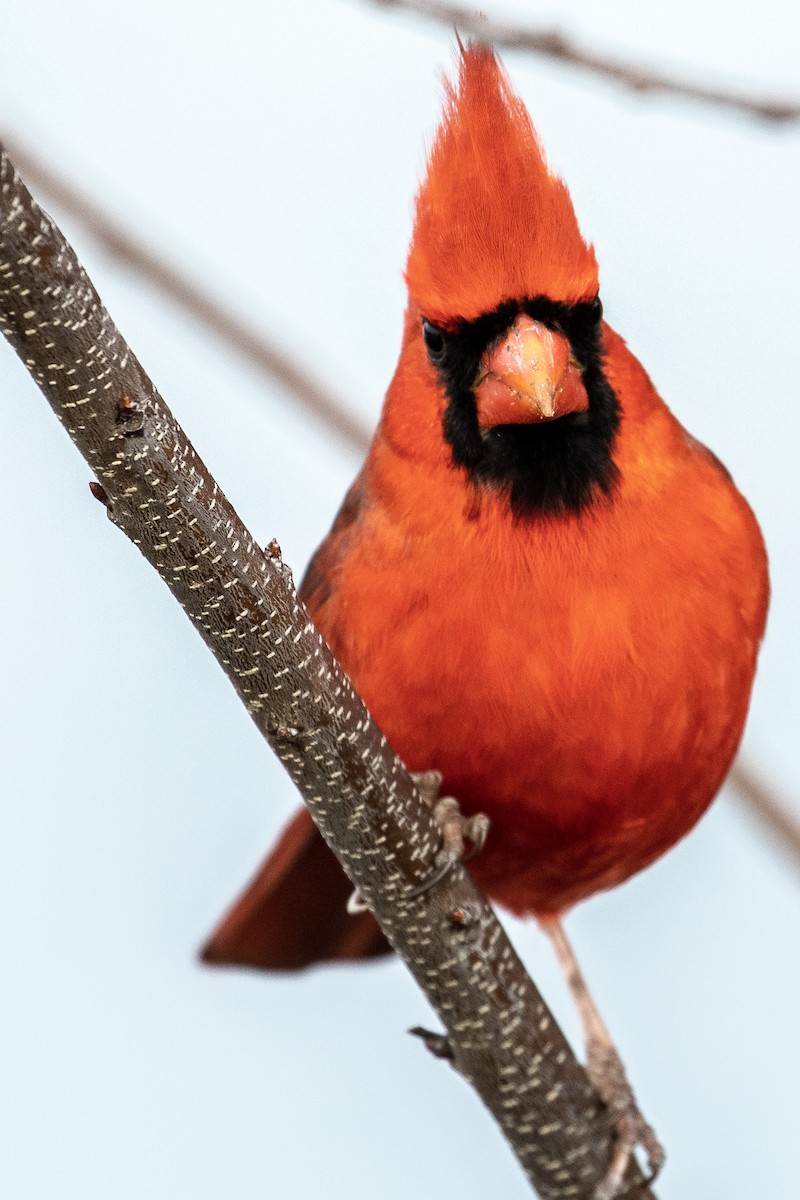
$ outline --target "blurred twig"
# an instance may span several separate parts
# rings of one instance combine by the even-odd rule
[[[133,234],[120,228],[114,218],[77,188],[39,160],[15,139],[13,143],[13,156],[40,191],[78,223],[110,253],[125,262],[151,286],[163,290],[191,317],[212,329],[227,346],[239,352],[302,403],[313,416],[339,435],[356,453],[363,454],[368,446],[369,436],[367,429],[344,409],[341,402],[308,376],[303,366],[244,325],[224,306],[208,298],[200,288],[185,278]],[[729,778],[740,799],[783,846],[795,863],[800,867],[800,827],[787,802],[780,799],[753,766],[739,759]]]
[[[751,764],[739,759],[732,770],[728,781],[737,797],[791,860],[795,867],[800,868],[800,822],[789,801],[778,796]]]
[[[210,296],[206,290],[164,259],[159,253],[121,225],[90,196],[45,164],[16,138],[0,134],[0,138],[31,185],[83,227],[105,250],[124,263],[141,278],[161,291],[199,323],[204,326],[273,381],[289,391],[301,405],[353,448],[363,450],[368,442],[368,431],[341,400],[311,374],[306,367],[246,323],[224,304]]]
[[[585,48],[557,29],[533,29],[486,15],[475,8],[468,8],[442,0],[371,0],[376,6],[405,10],[446,25],[480,40],[505,49],[524,51],[557,61],[611,81],[639,93],[668,95],[725,109],[773,123],[790,123],[800,120],[800,99],[756,96],[737,89],[716,88],[670,75]]]

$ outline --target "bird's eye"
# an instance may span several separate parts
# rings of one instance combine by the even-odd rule
[[[440,330],[424,318],[422,324],[423,336],[429,357],[434,362],[440,362],[444,356],[445,344],[444,338]]]
[[[603,307],[601,299],[598,294],[591,303],[592,315],[593,319],[598,323],[602,320],[603,314]]]

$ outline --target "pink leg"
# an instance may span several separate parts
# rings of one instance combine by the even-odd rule
[[[539,923],[550,939],[580,1015],[586,1045],[587,1071],[599,1095],[616,1119],[617,1137],[615,1151],[606,1177],[596,1192],[595,1200],[614,1200],[622,1186],[629,1161],[637,1145],[641,1145],[647,1155],[651,1181],[655,1178],[664,1162],[665,1153],[652,1128],[641,1114],[621,1060],[603,1020],[592,998],[574,952],[559,919],[549,918]]]

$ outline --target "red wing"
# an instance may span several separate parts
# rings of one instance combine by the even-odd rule
[[[264,969],[283,970],[300,969],[319,961],[367,958],[391,952],[388,944],[370,913],[348,915],[345,906],[352,887],[306,811],[302,809],[294,817],[254,879],[221,923],[202,952],[202,959],[208,963],[251,966]],[[360,475],[351,487],[329,533],[310,562],[299,591],[313,618],[334,591],[336,571],[345,554],[363,503],[363,483]]]
[[[363,472],[352,484],[345,497],[329,532],[310,560],[299,589],[299,596],[308,609],[313,619],[316,613],[327,601],[335,588],[335,575],[339,565],[345,557],[364,502],[364,491]]]

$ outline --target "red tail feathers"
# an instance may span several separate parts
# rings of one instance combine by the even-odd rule
[[[364,959],[390,953],[390,947],[370,913],[349,914],[345,906],[352,887],[304,808],[300,810],[287,826],[274,849],[240,899],[228,913],[200,954],[204,962],[217,965],[238,965],[275,970],[299,970],[317,962]]]

